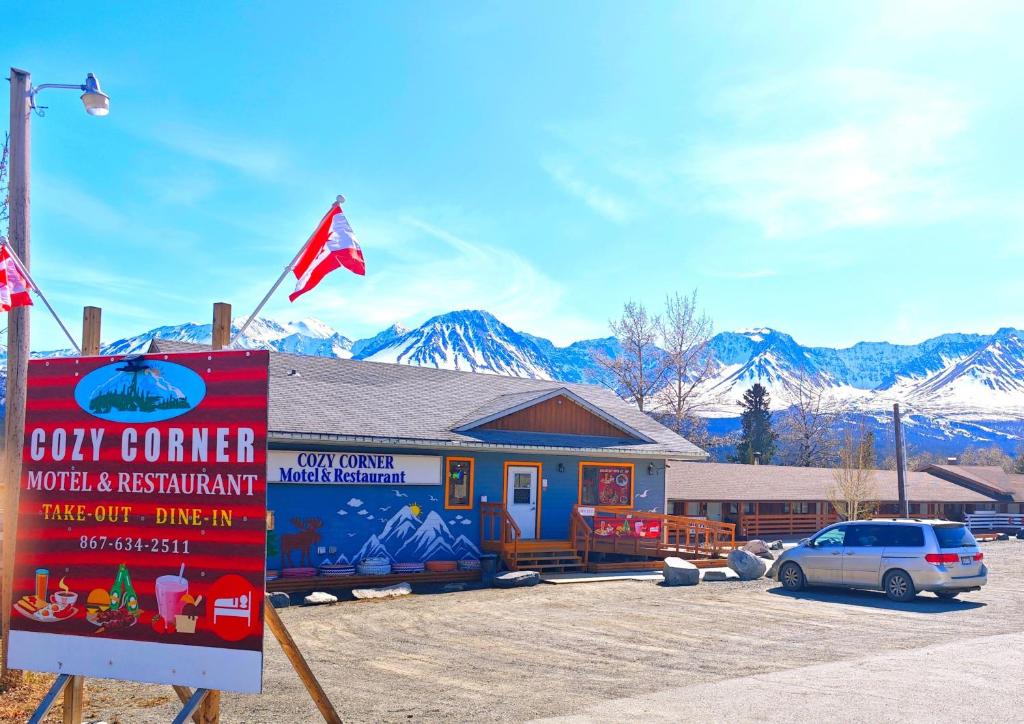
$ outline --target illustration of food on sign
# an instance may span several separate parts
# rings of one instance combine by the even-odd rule
[[[76,593],[72,592],[62,577],[59,582],[58,590],[48,597],[49,573],[47,569],[37,569],[35,579],[36,586],[35,593],[24,596],[17,601],[13,607],[15,611],[27,618],[46,623],[52,623],[66,620],[76,615],[79,610],[75,605],[78,597]]]
[[[131,577],[126,565],[122,563],[119,567],[113,584],[106,599],[101,595],[102,591],[97,589],[90,593],[87,603],[87,620],[98,627],[95,633],[99,634],[127,629],[135,625],[141,613],[138,598],[132,583]]]

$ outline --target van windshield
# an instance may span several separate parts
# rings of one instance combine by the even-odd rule
[[[978,544],[970,531],[965,525],[932,525],[940,548],[974,547]]]

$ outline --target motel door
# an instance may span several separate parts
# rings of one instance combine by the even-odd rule
[[[538,496],[538,468],[531,466],[509,466],[507,470],[506,493],[506,508],[513,519],[519,527],[524,539],[531,539],[536,538],[537,532],[536,528]]]

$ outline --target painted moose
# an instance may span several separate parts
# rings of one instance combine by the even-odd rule
[[[293,518],[290,523],[295,527],[297,532],[282,535],[280,540],[281,544],[282,568],[291,567],[292,554],[294,550],[299,552],[298,566],[312,566],[311,548],[322,539],[318,530],[323,526],[323,520],[316,518],[311,518],[304,520]]]

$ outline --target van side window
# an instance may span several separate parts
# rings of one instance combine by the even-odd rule
[[[883,539],[885,526],[865,524],[850,525],[846,540],[846,546],[875,547],[880,547],[886,545]]]
[[[844,545],[846,533],[850,526],[843,525],[829,530],[816,537],[813,542],[816,547],[840,547]]]
[[[894,547],[924,547],[924,538],[923,531],[919,526],[901,525],[890,525],[888,526],[877,526],[884,529],[883,538],[883,545]]]

